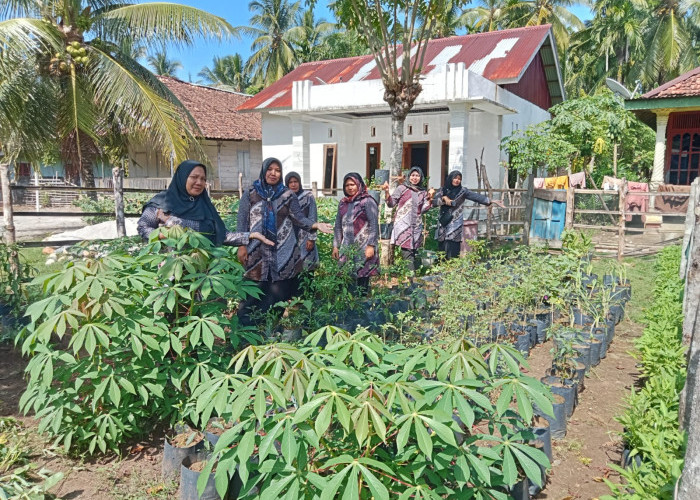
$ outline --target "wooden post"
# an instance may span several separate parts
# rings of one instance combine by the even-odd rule
[[[35,189],[35,209],[38,213],[39,212],[41,208],[40,201],[40,193],[39,189]],[[34,170],[34,184],[37,188],[40,185],[38,175],[38,171]]]
[[[685,345],[690,344],[692,333],[697,324],[700,320],[697,316],[700,305],[700,285],[691,279],[691,271],[693,271],[693,263],[692,259],[694,248],[696,252],[700,239],[700,233],[697,226],[700,222],[700,185],[697,178],[692,185],[688,208],[686,216],[686,224],[691,224],[690,229],[684,238],[684,243],[682,248],[680,273],[682,278],[685,279],[685,288],[683,310],[683,340]],[[695,270],[696,276],[698,272],[697,267],[699,262],[695,261]]]
[[[238,180],[238,184],[239,198],[242,198],[243,193],[243,189],[242,182],[243,175],[240,171],[239,173]]]
[[[124,172],[122,160],[120,160],[120,163],[112,167],[113,189],[115,204],[115,213],[116,221],[117,237],[121,238],[126,236],[123,189],[123,172]]]
[[[618,231],[618,245],[617,260],[622,261],[624,255],[625,237],[625,207],[627,191],[627,181],[625,180],[619,190],[619,211],[620,211]]]
[[[690,250],[685,296],[694,301],[694,308],[691,304],[688,310],[690,314],[684,318],[684,327],[683,336],[691,338],[688,360],[686,383],[681,398],[682,403],[678,417],[682,417],[681,426],[687,430],[688,438],[683,472],[680,481],[680,485],[676,499],[681,500],[694,500],[700,498],[700,428],[700,392],[698,388],[700,377],[700,314],[698,310],[700,306],[700,219],[699,215],[700,207],[696,202],[694,206],[696,218]]]
[[[312,192],[314,199],[317,199],[318,197],[318,185],[317,181],[313,181],[312,184]]]
[[[5,243],[9,246],[16,244],[16,236],[13,216],[12,197],[10,186],[7,163],[0,163],[0,189],[2,194],[3,206],[4,232]],[[12,249],[10,253],[10,260],[11,270],[15,276],[19,276],[19,257],[16,249]]]
[[[530,226],[534,204],[534,174],[530,173],[526,181],[527,190],[526,194],[522,198],[522,204],[526,207],[524,211],[523,240],[523,244],[529,245],[529,240]]]
[[[573,228],[574,216],[575,197],[574,188],[570,185],[567,190],[566,205],[565,225],[565,229],[569,230]]]

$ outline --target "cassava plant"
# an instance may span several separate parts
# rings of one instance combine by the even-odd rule
[[[37,278],[34,282],[42,287],[44,297],[27,308],[29,323],[18,338],[23,354],[31,357],[26,370],[28,386],[19,403],[23,413],[36,412],[40,432],[47,432],[69,450],[93,452],[118,449],[125,439],[147,432],[153,423],[174,421],[191,392],[212,378],[214,371],[225,367],[235,347],[242,342],[256,342],[256,336],[238,327],[236,319],[227,309],[227,299],[239,300],[259,292],[256,286],[242,277],[243,270],[227,248],[215,247],[204,235],[176,227],[154,231],[151,241],[134,254],[116,251],[98,258],[66,263],[65,269]]]

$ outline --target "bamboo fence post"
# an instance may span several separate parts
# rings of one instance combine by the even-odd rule
[[[574,215],[575,195],[573,187],[569,186],[567,190],[566,204],[565,225],[565,229],[569,230],[573,228]]]
[[[618,237],[618,243],[617,260],[622,261],[624,255],[625,237],[625,203],[627,192],[627,181],[625,180],[619,190],[619,210],[620,214],[619,218]]]
[[[115,205],[115,213],[116,221],[117,237],[121,238],[126,236],[123,188],[123,161],[122,159],[118,165],[113,166],[112,170],[113,186]]]
[[[239,173],[238,178],[238,185],[239,199],[242,198],[243,193],[243,189],[242,182],[243,175],[240,171]]]
[[[312,192],[314,199],[317,199],[318,197],[318,183],[317,181],[313,181],[312,184]]]

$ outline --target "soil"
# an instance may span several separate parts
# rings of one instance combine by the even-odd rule
[[[567,436],[562,440],[553,440],[554,462],[545,490],[535,498],[559,500],[593,499],[610,493],[603,479],[619,482],[617,474],[608,467],[610,463],[620,464],[622,444],[619,434],[623,427],[613,418],[622,413],[625,398],[638,376],[636,361],[629,353],[633,348],[632,340],[642,334],[642,326],[626,318],[616,329],[616,335],[605,359],[586,376],[586,388],[579,396],[579,404],[567,425]],[[162,450],[165,433],[162,429],[126,449],[121,458],[114,456],[82,459],[66,456],[61,448],[53,446],[36,433],[31,441],[30,461],[56,472],[63,472],[65,477],[52,491],[60,499],[91,499],[104,498],[124,500],[177,498],[177,484],[163,482],[161,475]],[[35,419],[19,415],[18,402],[25,386],[22,375],[26,362],[15,349],[0,345],[0,416],[14,416],[29,430],[37,428]],[[532,350],[528,361],[530,368],[528,374],[539,379],[551,365],[552,340]]]
[[[173,447],[180,448],[188,448],[194,446],[203,440],[205,436],[200,432],[196,432],[191,431],[178,434],[170,440],[169,438],[169,442]]]
[[[199,461],[192,464],[189,468],[192,471],[201,473],[205,468],[206,467],[208,462],[205,460],[203,461]],[[216,467],[212,468],[212,472],[216,472]]]

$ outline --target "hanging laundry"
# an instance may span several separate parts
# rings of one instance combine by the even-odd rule
[[[620,187],[624,184],[624,179],[619,179],[614,177],[608,176],[604,176],[602,185],[602,189],[606,190],[610,190],[619,191]]]
[[[625,200],[625,210],[627,213],[626,220],[631,222],[632,216],[629,212],[646,212],[647,210],[649,198],[648,196],[637,196],[630,194],[633,192],[649,192],[649,188],[648,183],[628,181],[627,185],[628,189],[628,193]]]
[[[563,176],[545,178],[545,189],[568,189],[569,185],[569,180],[567,175]]]
[[[545,178],[534,178],[534,184],[533,184],[535,189],[544,189],[545,187]]]
[[[580,172],[568,175],[570,187],[575,188],[585,189],[586,185],[586,181],[585,172]]]
[[[686,214],[689,201],[689,197],[685,196],[657,196],[655,199],[655,207],[658,211],[666,213],[671,213]],[[667,192],[690,193],[691,189],[691,186],[687,186],[666,184],[661,184],[658,188],[658,192]]]

